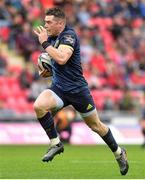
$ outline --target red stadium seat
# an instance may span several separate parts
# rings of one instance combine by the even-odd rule
[[[97,90],[93,90],[92,89],[91,94],[96,101],[100,96],[102,96],[101,93],[102,92]]]
[[[97,99],[94,99],[95,104],[97,109],[99,110],[103,110],[104,104],[104,97],[99,96],[101,97]]]
[[[1,87],[6,83],[5,76],[0,76],[0,87]]]
[[[114,102],[119,102],[119,99],[120,101],[123,96],[123,94],[121,90],[113,90],[111,94],[111,98],[113,101]]]
[[[37,60],[39,55],[40,55],[41,52],[39,51],[34,51],[31,55],[31,59],[34,64],[37,65],[38,64],[38,60]]]
[[[3,41],[7,42],[9,37],[10,31],[9,27],[1,27],[0,30],[0,37]]]

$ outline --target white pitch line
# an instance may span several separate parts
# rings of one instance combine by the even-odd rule
[[[88,163],[93,164],[91,163],[96,164],[102,164],[107,163],[108,164],[116,162],[114,161],[116,160],[112,161],[102,161],[104,160],[100,161],[96,161],[92,160],[93,161],[89,160],[83,160],[85,161],[81,160],[82,161],[78,160],[72,160],[74,161],[70,161],[70,163],[82,164],[83,163]],[[129,161],[129,163],[134,164],[145,164],[145,162],[133,161]]]

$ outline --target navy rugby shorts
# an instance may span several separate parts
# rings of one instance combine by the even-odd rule
[[[86,89],[78,93],[74,93],[64,92],[59,88],[56,86],[52,86],[50,89],[58,96],[60,97],[64,104],[63,108],[64,107],[70,105],[71,105],[80,113],[81,113],[82,116],[88,115],[93,111],[96,109],[95,106],[93,99],[90,93],[89,89]]]

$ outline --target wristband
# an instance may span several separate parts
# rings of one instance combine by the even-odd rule
[[[49,46],[52,45],[47,41],[45,41],[41,44],[44,49],[45,49]]]

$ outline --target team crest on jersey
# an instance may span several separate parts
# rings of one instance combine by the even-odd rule
[[[64,37],[66,42],[68,42],[73,45],[75,40],[71,35],[67,35],[65,36]]]

